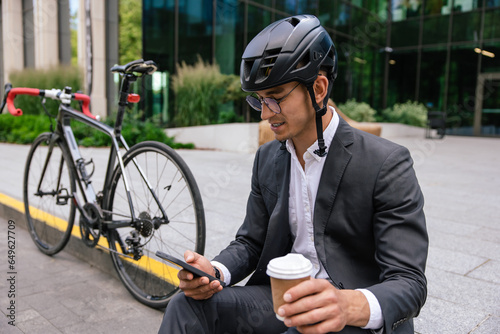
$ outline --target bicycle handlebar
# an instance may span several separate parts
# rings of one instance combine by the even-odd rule
[[[57,89],[45,90],[33,88],[27,88],[23,87],[7,89],[9,84],[6,84],[6,102],[8,111],[14,116],[21,116],[23,112],[21,109],[15,107],[14,100],[17,95],[27,95],[47,97],[56,100],[58,100],[65,104],[69,104],[73,100],[82,101],[82,112],[87,116],[93,119],[97,118],[90,112],[89,107],[90,101],[90,97],[87,95],[79,93],[65,93],[64,91]],[[0,113],[3,108],[3,102],[2,104],[2,109],[0,109]]]
[[[6,100],[7,108],[10,113],[14,116],[20,116],[23,114],[21,109],[15,108],[14,101],[15,97],[19,94],[24,95],[29,95],[36,96],[40,95],[40,91],[39,89],[29,88],[13,88],[7,93]]]

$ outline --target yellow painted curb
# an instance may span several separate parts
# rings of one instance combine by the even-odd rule
[[[24,203],[17,200],[1,193],[0,194],[0,204],[3,204],[12,208],[22,213],[24,213],[25,212],[24,207]]]
[[[167,280],[171,284],[178,286],[179,284],[179,280],[177,276],[178,270],[165,264],[161,260],[157,260],[146,255],[144,255],[138,262],[128,258],[123,258],[128,261],[135,263],[138,267],[159,277]],[[49,216],[53,222],[52,227],[62,230],[66,223],[66,222],[59,218],[37,209],[30,207],[30,211],[32,216],[47,222]],[[0,204],[10,207],[21,213],[25,213],[24,203],[8,196],[4,194],[0,193]],[[72,236],[81,240],[81,234],[78,226],[73,225]],[[108,248],[107,242],[102,237],[97,244],[103,247]]]

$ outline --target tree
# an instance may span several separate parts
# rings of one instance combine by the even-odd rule
[[[119,58],[120,64],[125,64],[131,61],[142,58],[142,0],[120,0],[119,5]]]

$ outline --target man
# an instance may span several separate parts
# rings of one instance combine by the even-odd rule
[[[179,271],[180,287],[184,293],[174,297],[167,307],[160,333],[280,333],[325,333],[330,332],[353,333],[413,333],[413,320],[426,300],[426,279],[424,273],[428,244],[422,197],[408,150],[398,145],[352,128],[336,114],[333,108],[326,107],[337,68],[337,59],[334,44],[315,16],[300,15],[275,22],[266,28],[250,42],[244,53],[241,68],[242,89],[255,94],[246,99],[254,109],[261,111],[262,119],[267,120],[277,140],[263,145],[256,154],[246,217],[233,242],[211,262],[202,256],[189,251],[185,252],[185,261],[214,276],[219,276],[229,287],[222,288],[217,280],[210,283],[206,277],[197,278],[185,271]],[[289,289],[284,295],[286,304],[277,311],[284,321],[277,320],[272,308],[272,300],[266,268],[269,260],[291,252],[301,253],[314,264],[314,278]],[[246,286],[231,286],[252,274]]]

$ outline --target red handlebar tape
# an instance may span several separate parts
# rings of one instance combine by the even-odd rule
[[[39,89],[31,88],[12,88],[9,92],[7,98],[7,107],[9,112],[14,116],[21,116],[22,114],[22,110],[20,109],[16,109],[14,104],[14,100],[16,96],[16,95],[20,94],[21,95],[31,95],[36,96],[40,95],[40,91]]]
[[[90,99],[91,98],[87,95],[79,93],[74,93],[74,99],[76,100],[83,101],[82,110],[83,113],[87,116],[91,118],[96,119],[96,116],[92,114],[91,113],[89,109]]]
[[[42,90],[33,88],[24,88],[12,88],[9,92],[7,98],[7,106],[8,110],[12,115],[17,116],[22,116],[22,109],[16,109],[14,104],[14,100],[17,95],[21,95],[44,96],[46,91]],[[83,101],[82,112],[87,116],[91,118],[96,119],[96,117],[89,111],[90,98],[88,95],[77,93],[72,94],[72,99],[80,101]]]

